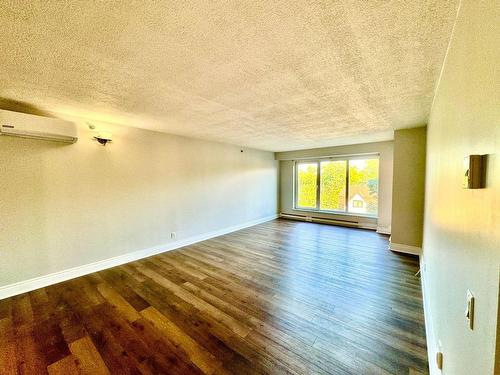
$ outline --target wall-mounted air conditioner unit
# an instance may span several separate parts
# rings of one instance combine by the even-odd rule
[[[32,115],[9,111],[4,110],[0,110],[0,135],[4,135],[46,140],[70,143],[74,143],[78,140],[77,133],[77,129],[75,124],[71,122],[53,118]]]

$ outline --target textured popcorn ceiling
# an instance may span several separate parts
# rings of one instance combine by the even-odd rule
[[[427,122],[435,85],[440,71],[458,4],[456,0],[260,1],[120,1],[72,0],[16,1],[2,0],[0,4],[0,102],[16,100],[50,113],[65,114],[275,151],[319,147],[389,138],[394,129],[421,125]]]

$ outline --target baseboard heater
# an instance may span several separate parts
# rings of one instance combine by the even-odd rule
[[[291,214],[280,213],[280,218],[294,220],[318,223],[336,225],[345,226],[357,228],[370,229],[375,229],[373,228],[359,223],[359,221],[351,220],[335,219],[315,217],[311,216]]]

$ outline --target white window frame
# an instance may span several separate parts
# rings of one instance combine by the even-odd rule
[[[348,212],[349,190],[349,160],[372,159],[380,159],[379,154],[359,154],[357,155],[353,155],[333,157],[329,157],[306,159],[294,160],[293,177],[293,204],[294,210],[300,211],[342,215],[367,217],[372,218],[378,218],[379,206],[377,199],[377,215]],[[346,161],[346,185],[345,206],[345,210],[328,210],[320,209],[321,179],[321,161],[334,161],[338,160]],[[316,199],[316,208],[299,207],[298,203],[298,165],[304,163],[317,163],[317,176]],[[379,188],[380,190],[380,161],[379,163]]]

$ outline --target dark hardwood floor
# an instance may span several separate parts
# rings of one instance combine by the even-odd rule
[[[281,220],[276,220],[187,247],[0,301],[0,374],[7,374],[239,374],[428,374],[422,303],[419,279],[414,276],[418,269],[417,258],[395,254],[387,250],[388,238],[371,231]]]

